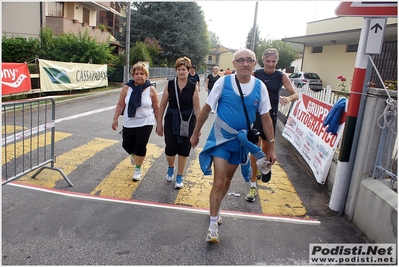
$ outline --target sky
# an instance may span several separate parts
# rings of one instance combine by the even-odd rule
[[[342,1],[304,1],[265,0],[258,1],[257,24],[259,27],[261,38],[274,40],[287,37],[302,36],[306,34],[306,27],[308,22],[336,17],[335,10]],[[228,48],[237,49],[244,47],[248,33],[253,26],[254,20],[256,1],[248,0],[246,1],[197,1],[197,3],[203,10],[209,31],[216,33],[221,41],[221,45]]]

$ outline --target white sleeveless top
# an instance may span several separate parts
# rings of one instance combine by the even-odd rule
[[[155,125],[156,120],[155,119],[154,111],[152,106],[152,102],[150,94],[150,87],[148,87],[142,92],[141,99],[141,107],[136,108],[136,112],[135,117],[128,118],[128,108],[130,96],[133,89],[129,87],[125,100],[124,118],[124,122],[123,126],[127,128],[132,128],[144,126],[149,125]]]

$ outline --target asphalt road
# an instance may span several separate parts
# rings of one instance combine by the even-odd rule
[[[63,138],[56,142],[57,166],[63,169],[75,186],[70,187],[57,172],[45,170],[35,180],[26,175],[17,181],[2,187],[2,264],[7,265],[278,265],[309,264],[309,243],[362,243],[366,242],[351,224],[328,209],[328,194],[325,188],[317,183],[298,153],[281,135],[282,123],[277,130],[276,138],[278,162],[287,178],[274,176],[269,184],[259,183],[259,187],[263,194],[252,204],[243,199],[249,188],[237,170],[230,192],[240,193],[239,197],[227,196],[222,204],[223,223],[220,228],[221,243],[209,244],[204,241],[209,220],[207,208],[209,191],[212,181],[204,179],[198,172],[197,156],[203,146],[213,121],[213,117],[209,118],[203,129],[203,136],[197,149],[192,151],[188,164],[185,190],[177,190],[163,179],[167,164],[163,153],[164,141],[153,132],[149,143],[151,154],[145,164],[144,178],[138,183],[133,183],[130,178],[132,171],[128,156],[121,146],[121,135],[111,129],[112,116],[120,91],[116,89],[110,92],[87,94],[81,98],[56,103],[56,135]],[[300,215],[294,213],[293,203],[298,199],[304,213]],[[157,89],[161,93],[166,83],[158,82]],[[201,105],[205,102],[206,92],[201,90]],[[66,119],[73,115],[78,115],[73,119]]]

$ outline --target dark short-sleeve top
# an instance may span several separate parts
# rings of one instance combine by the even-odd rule
[[[189,72],[188,76],[189,80],[195,84],[197,84],[197,82],[200,82],[200,78],[198,74],[196,72],[193,77]]]

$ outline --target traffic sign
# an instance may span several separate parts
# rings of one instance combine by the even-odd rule
[[[387,19],[385,18],[371,18],[370,21],[370,25],[367,33],[367,37],[364,54],[380,54],[383,42],[386,23]]]
[[[376,2],[378,1],[368,2],[365,1],[361,2],[341,2],[335,11],[336,16],[351,16],[372,17],[397,17],[397,2]]]

